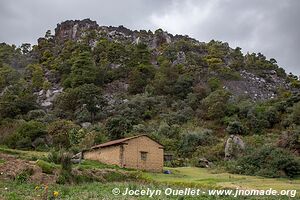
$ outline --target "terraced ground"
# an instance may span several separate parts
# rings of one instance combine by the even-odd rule
[[[116,187],[125,192],[125,188],[136,189],[159,189],[163,190],[169,187],[176,189],[182,189],[188,187],[195,188],[199,188],[203,190],[228,188],[233,189],[264,189],[266,190],[271,188],[275,190],[297,190],[298,194],[300,191],[300,178],[291,180],[287,179],[277,179],[265,178],[254,176],[248,176],[232,174],[206,169],[190,167],[182,167],[180,168],[165,168],[172,172],[172,174],[142,172],[136,173],[140,176],[135,180],[123,180],[117,178],[109,179],[112,181],[92,182],[83,182],[79,184],[68,184],[64,185],[54,184],[39,184],[28,181],[21,182],[17,180],[4,178],[4,172],[1,172],[0,179],[0,199],[16,200],[20,199],[24,200],[35,199],[55,199],[52,192],[58,192],[57,199],[107,199],[149,199],[149,197],[143,196],[131,196],[113,195],[112,190]],[[7,158],[12,159],[12,156],[19,160],[33,164],[35,159],[39,159],[47,157],[47,153],[39,152],[14,150],[0,147],[0,155],[7,155],[0,158],[0,168],[7,162]],[[105,165],[94,161],[85,161],[80,166],[75,164],[74,168],[82,170],[117,170],[118,172],[135,173],[135,171],[129,170],[123,170],[117,167]],[[297,199],[298,196],[293,198],[284,196],[276,197],[239,197],[239,199]],[[162,195],[154,197],[154,199],[196,199],[192,197],[184,197]],[[200,199],[238,199],[233,197],[219,196],[214,196],[202,195]]]

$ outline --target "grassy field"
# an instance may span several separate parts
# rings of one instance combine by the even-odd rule
[[[141,172],[139,180],[130,182],[126,181],[101,182],[93,182],[69,185],[58,185],[60,184],[49,185],[47,190],[44,186],[30,183],[20,183],[16,181],[4,179],[0,179],[0,200],[4,199],[10,200],[45,199],[46,193],[48,197],[53,196],[53,192],[57,191],[59,194],[57,199],[123,199],[148,199],[150,197],[113,195],[112,190],[116,187],[125,192],[125,188],[136,189],[144,189],[148,188],[155,189],[164,189],[168,187],[177,188],[184,188],[188,187],[195,188],[199,188],[205,190],[227,188],[234,189],[238,188],[243,189],[264,189],[266,190],[271,188],[275,190],[295,190],[300,191],[300,179],[274,179],[251,176],[238,175],[226,173],[220,173],[213,170],[190,167],[183,167],[181,168],[165,168],[172,172],[172,174]],[[47,153],[41,152],[35,152],[15,150],[6,149],[1,147],[0,152],[15,155],[19,158],[32,160],[36,159],[40,159],[47,156]],[[115,166],[111,166],[93,161],[84,161],[82,164],[73,166],[79,169],[104,169],[108,168],[112,169],[123,170]],[[196,199],[192,197],[179,197],[162,195],[153,199]],[[297,199],[296,198],[280,197],[267,197],[263,198],[251,197],[245,198],[240,196],[238,199]],[[232,197],[224,197],[202,195],[200,199],[237,199]],[[6,161],[0,159],[0,165]],[[128,172],[133,170],[124,170]]]
[[[115,188],[119,188],[122,192],[125,191],[125,188],[136,189],[145,189],[147,188],[164,190],[167,186],[163,186],[155,184],[145,184],[133,182],[111,183],[88,183],[76,185],[53,185],[49,186],[46,193],[42,186],[38,189],[36,189],[36,185],[28,183],[24,184],[19,184],[13,181],[2,181],[0,184],[0,199],[11,200],[31,200],[44,199],[47,192],[48,199],[53,196],[53,192],[58,192],[59,196],[55,199],[82,200],[94,200],[127,199],[137,199],[141,200],[148,199],[174,199],[183,200],[196,199],[195,197],[188,197],[168,196],[163,194],[159,196],[152,198],[145,196],[133,196],[113,195],[111,191]],[[290,198],[285,196],[277,197],[238,197],[216,196],[201,195],[197,199],[210,200],[217,199],[232,200],[241,199],[254,200],[258,199],[265,200],[275,200],[279,199],[281,200],[296,199],[298,198]],[[173,187],[171,188],[175,189],[178,187]]]
[[[173,174],[165,174],[145,173],[146,176],[152,180],[163,184],[180,185],[197,187],[210,189],[213,188],[227,188],[258,189],[267,189],[272,188],[277,190],[292,189],[300,191],[300,179],[295,179],[291,180],[282,178],[278,179],[258,177],[256,176],[250,176],[240,175],[225,173],[218,173],[212,170],[202,168],[188,167],[184,167],[180,168],[165,168],[170,170]]]

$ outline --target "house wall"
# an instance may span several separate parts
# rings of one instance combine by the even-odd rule
[[[116,165],[121,166],[120,153],[120,146],[109,146],[111,147],[106,147],[101,149],[97,149],[85,152],[84,153],[83,158],[84,156],[84,159],[94,160],[102,162],[108,164]]]
[[[123,159],[124,167],[128,168],[132,168],[150,171],[161,172],[163,169],[163,149],[161,145],[149,138],[145,136],[142,136],[131,140],[129,140],[123,145],[124,147],[124,157]],[[147,158],[145,162],[141,158],[141,152],[147,152]]]
[[[145,136],[141,136],[127,141],[123,144],[88,151],[83,154],[84,159],[96,160],[104,163],[116,165],[123,167],[144,170],[157,172],[161,172],[163,169],[163,164],[164,154],[162,146],[156,142],[149,138]],[[145,161],[141,159],[141,152],[147,152],[147,158]]]

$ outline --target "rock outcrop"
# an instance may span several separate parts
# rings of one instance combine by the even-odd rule
[[[225,160],[229,160],[234,159],[240,156],[243,152],[245,148],[245,144],[241,138],[239,136],[235,135],[230,135],[230,136],[227,140],[225,144]]]
[[[232,80],[224,81],[224,86],[231,92],[236,96],[246,96],[250,98],[255,101],[258,100],[263,100],[276,98],[278,94],[277,95],[278,88],[289,89],[291,88],[284,78],[279,77],[276,72],[275,70],[264,71],[264,74],[265,78],[260,77],[252,73],[245,70],[241,70],[240,73],[241,79],[239,80]]]
[[[46,109],[51,108],[52,105],[57,96],[61,93],[62,93],[63,89],[62,87],[58,86],[54,87],[53,87],[47,90],[41,90],[35,94],[37,94],[37,103],[42,106],[42,107]]]
[[[85,33],[86,31],[90,30],[94,30],[98,29],[99,26],[96,21],[93,21],[89,19],[85,19],[83,20],[68,20],[58,24],[55,30],[55,37],[56,41],[64,41],[69,39],[76,40],[80,39]]]

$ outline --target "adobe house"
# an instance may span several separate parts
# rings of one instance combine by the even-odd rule
[[[163,146],[146,135],[139,135],[136,136],[115,140],[91,147],[91,149],[83,152],[83,159],[96,160],[108,164],[118,165],[119,167],[123,167],[136,169],[157,172],[163,172],[164,152]]]

